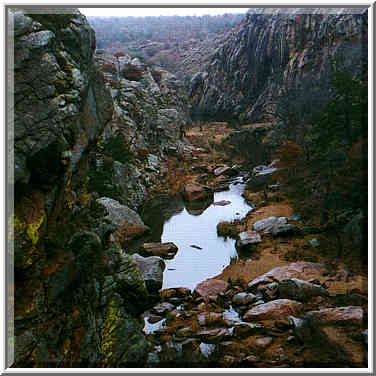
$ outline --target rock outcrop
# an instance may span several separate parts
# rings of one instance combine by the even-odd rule
[[[353,73],[358,72],[359,63],[364,54],[366,40],[367,14],[365,9],[323,8],[283,8],[251,8],[241,24],[233,30],[227,40],[217,48],[210,62],[192,78],[190,98],[194,116],[226,119],[231,118],[243,121],[255,121],[268,112],[273,112],[272,100],[291,84],[299,85],[308,80],[312,88],[312,82],[325,82],[331,59],[346,55],[346,67],[352,67]]]
[[[11,142],[14,146],[14,175],[9,183],[14,185],[15,197],[14,215],[9,220],[10,234],[14,228],[14,252],[15,284],[9,287],[14,290],[14,367],[117,367],[142,366],[146,360],[150,345],[145,337],[137,317],[147,307],[149,294],[136,263],[111,241],[111,235],[119,224],[106,217],[108,213],[88,189],[87,182],[90,169],[90,152],[96,149],[104,131],[111,123],[114,109],[110,90],[106,87],[103,75],[94,61],[95,35],[85,18],[76,10],[63,9],[45,14],[18,10],[11,14],[14,43],[14,126],[10,133]]]
[[[182,153],[185,143],[183,139],[185,126],[191,121],[188,112],[188,96],[186,90],[181,81],[177,80],[175,76],[160,67],[147,65],[142,59],[129,57],[126,53],[116,57],[105,53],[95,54],[95,60],[104,74],[106,86],[110,91],[114,104],[114,112],[111,122],[106,126],[96,153],[92,155],[93,182],[96,176],[105,176],[105,185],[99,181],[102,195],[109,195],[105,192],[110,190],[110,197],[134,209],[138,208],[145,198],[150,187],[156,184],[163,174],[162,164],[166,162],[169,155]]]

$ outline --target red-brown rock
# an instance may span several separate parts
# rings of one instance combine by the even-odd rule
[[[173,258],[177,252],[178,251],[178,247],[173,243],[171,242],[167,242],[169,243],[144,243],[141,248],[143,253],[147,255],[148,256],[158,256],[164,258]]]
[[[213,198],[213,192],[211,188],[195,183],[189,183],[185,186],[184,191],[184,197],[187,201],[191,202],[192,201],[200,201],[209,199]]]
[[[248,285],[248,290],[255,290],[258,286],[281,281],[285,279],[295,278],[299,278],[303,280],[307,280],[321,276],[321,273],[326,270],[324,265],[316,263],[300,261],[284,266],[275,268],[251,281]]]
[[[204,281],[197,285],[195,289],[195,293],[202,297],[207,301],[208,300],[210,296],[216,296],[221,293],[225,292],[228,286],[227,282],[226,282],[222,280],[209,279],[209,280]]]
[[[293,300],[285,299],[277,299],[264,304],[259,305],[253,308],[246,312],[243,318],[245,321],[268,320],[286,318],[291,315],[296,316],[300,315],[302,304]]]

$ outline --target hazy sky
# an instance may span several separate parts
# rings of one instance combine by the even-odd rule
[[[245,13],[249,7],[239,8],[189,8],[150,8],[144,7],[146,8],[79,8],[81,12],[86,16],[142,16],[177,15],[181,16],[190,15],[201,15],[208,14],[212,15],[228,13]]]

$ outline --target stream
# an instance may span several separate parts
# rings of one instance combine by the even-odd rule
[[[163,199],[150,211],[150,207],[145,222],[152,227],[154,233],[152,237],[154,241],[174,242],[179,249],[175,257],[170,260],[165,260],[166,266],[164,274],[163,288],[185,287],[193,290],[198,283],[220,274],[225,267],[230,264],[231,260],[239,257],[235,248],[235,239],[218,237],[216,228],[218,223],[222,221],[231,221],[238,218],[242,218],[252,209],[241,195],[244,189],[242,178],[237,178],[232,181],[229,191],[215,192],[214,201],[205,210],[192,210],[186,206],[180,197],[172,197]],[[225,206],[215,205],[215,203],[224,200],[232,202]],[[156,223],[156,213],[163,219],[163,223]]]

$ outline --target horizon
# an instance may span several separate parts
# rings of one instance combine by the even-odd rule
[[[187,8],[151,7],[137,7],[101,8],[79,8],[80,12],[84,14],[87,17],[137,17],[182,16],[198,16],[209,15],[211,16],[227,14],[245,14],[249,7],[248,5],[244,7],[234,8],[222,8],[218,7],[200,8],[191,7]],[[123,12],[127,14],[122,15]]]

